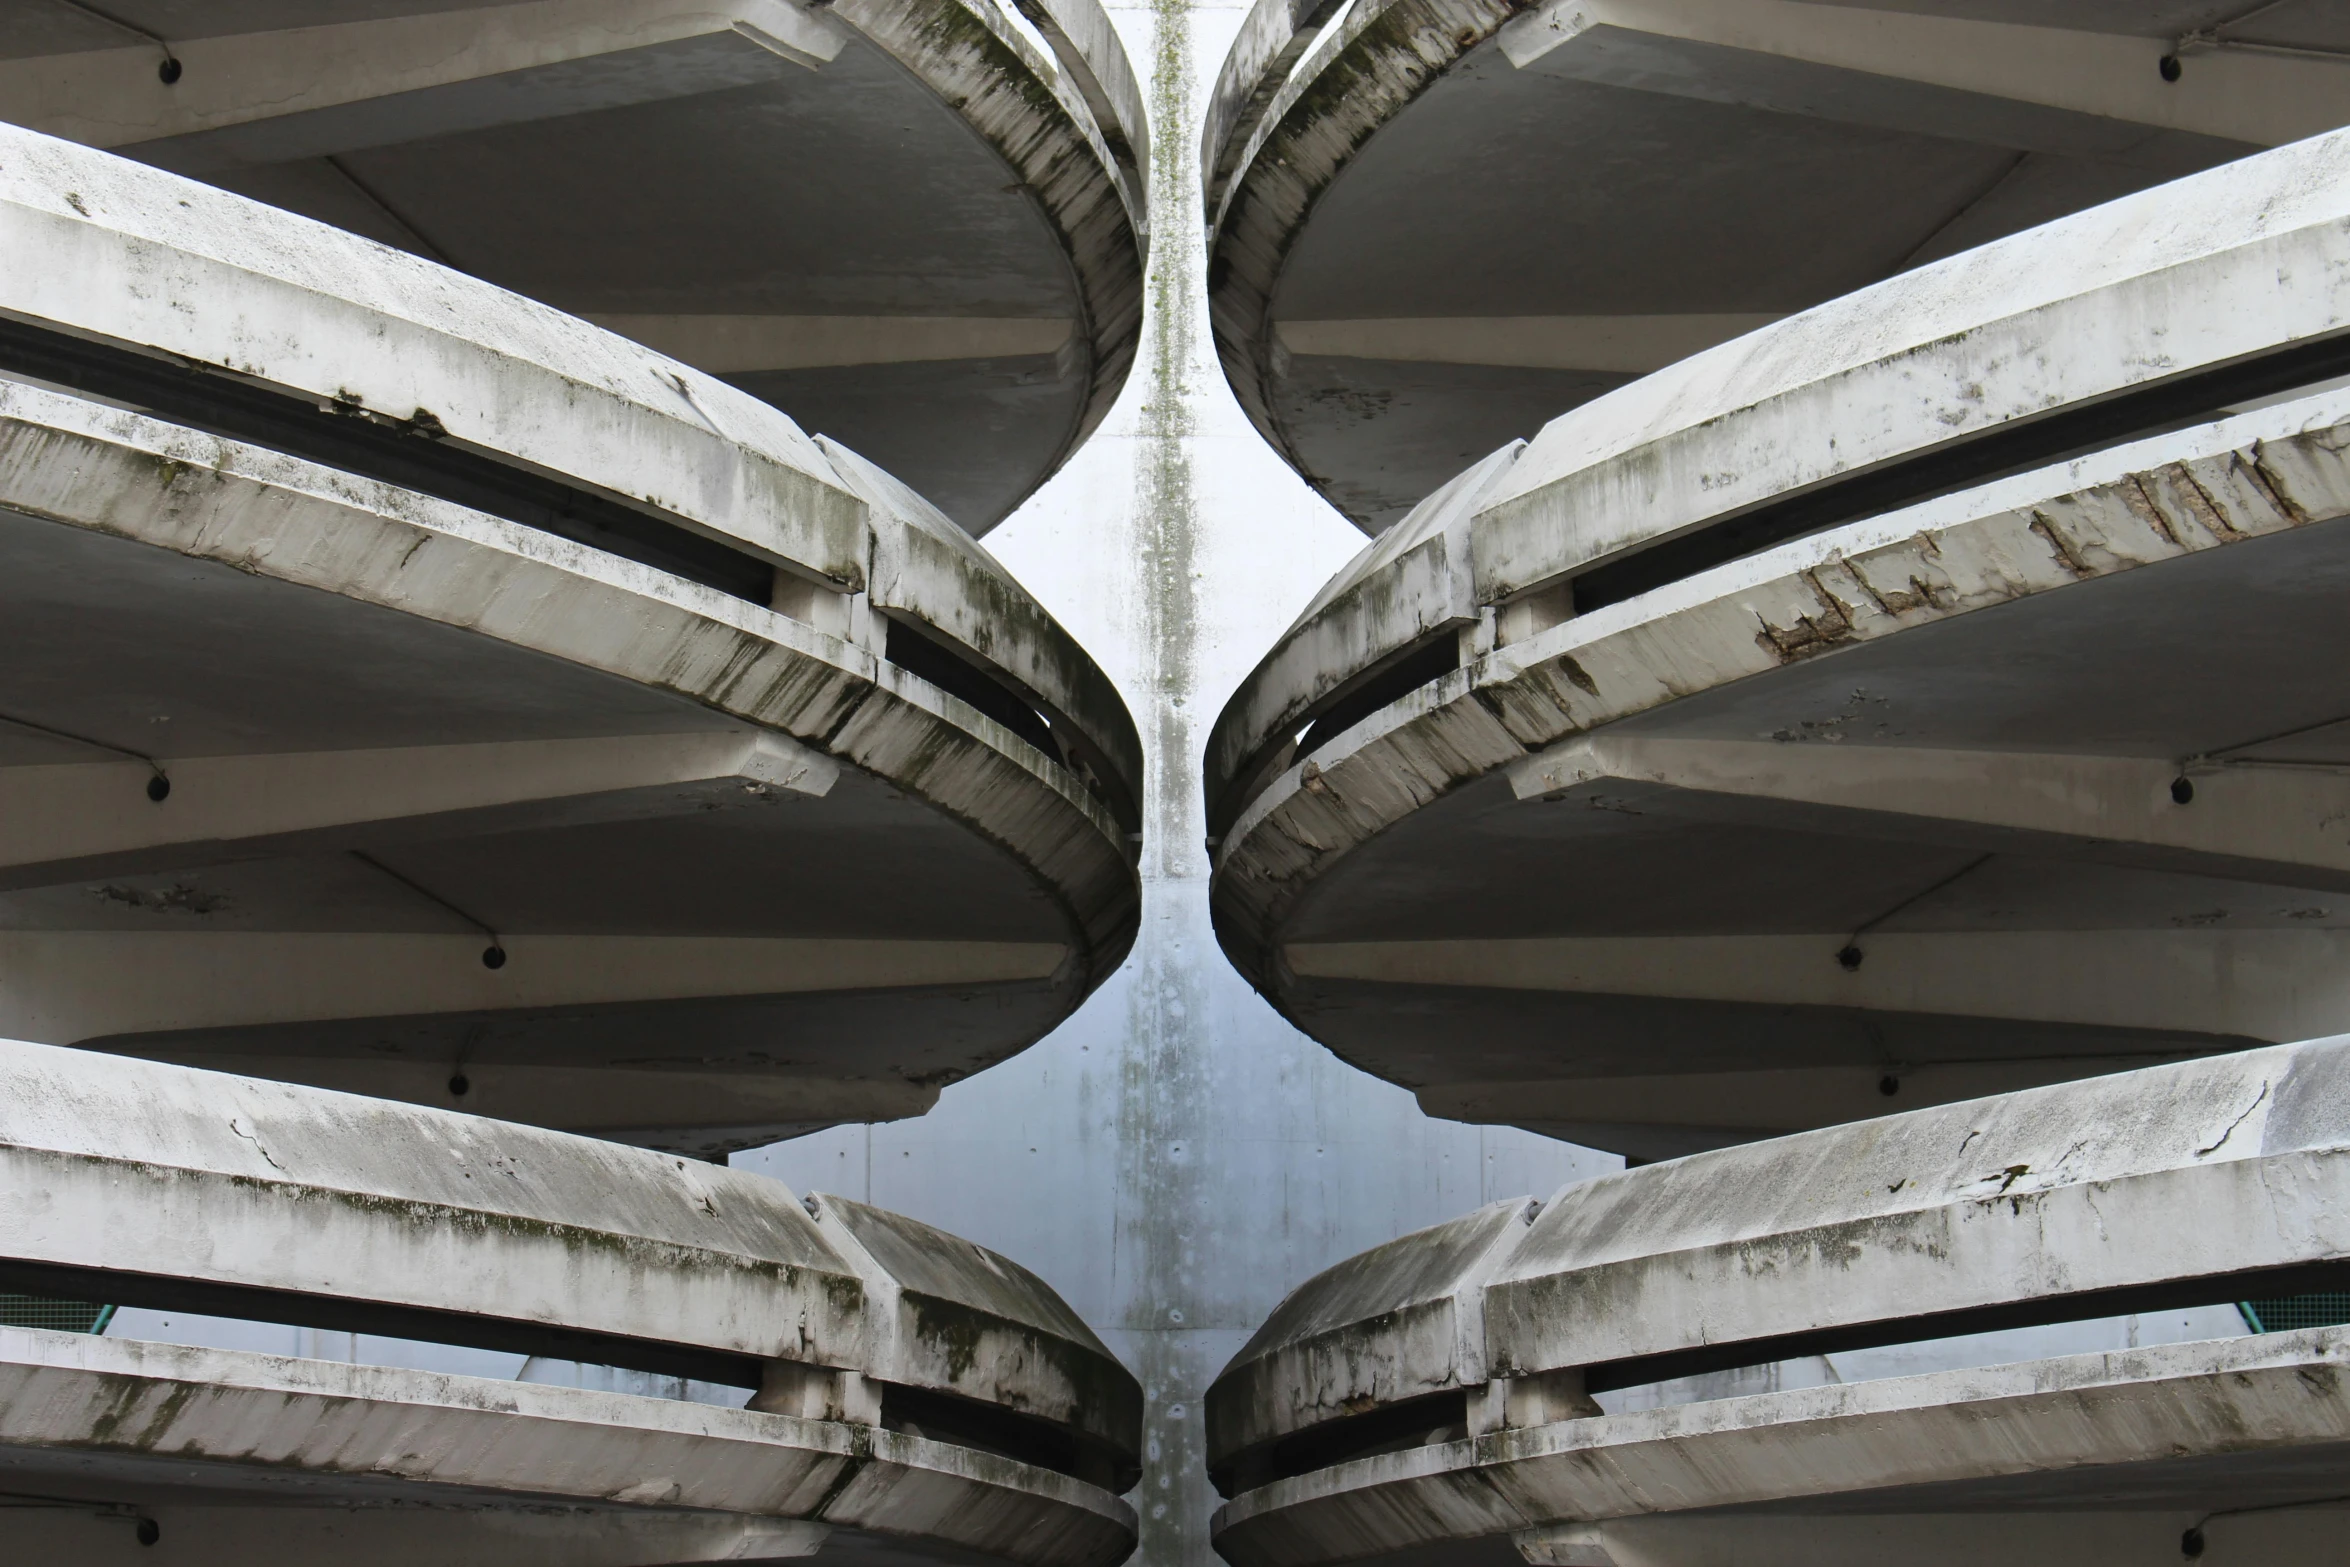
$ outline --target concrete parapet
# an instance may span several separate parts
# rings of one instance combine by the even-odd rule
[[[1985,247],[1727,344],[1572,413],[1440,489],[1338,577],[1238,691],[1211,734],[1206,761],[1218,931],[1228,953],[1293,1020],[1358,1064],[1415,1088],[1431,1112],[1527,1125],[1645,1157],[2207,1050],[2328,1033],[2350,1023],[2350,1002],[2333,990],[2337,728],[2350,696],[2313,661],[2339,556],[2348,405],[2328,387],[2350,306],[2316,278],[2346,235],[2339,135],[2280,150]]]
[[[0,1011],[11,1034],[188,1059],[701,1151],[925,1109],[941,1086],[1038,1038],[1117,965],[1134,931],[1141,758],[1132,722],[1099,668],[979,546],[887,474],[726,384],[478,281],[104,154],[7,131],[0,237],[39,263],[8,270],[7,368],[30,379],[0,383],[0,549],[8,560],[8,674],[0,682],[0,788],[10,792]]]
[[[1106,1567],[1132,1548],[1132,1515],[1114,1498],[1138,1473],[1140,1388],[1049,1288],[1008,1260],[908,1219],[825,1197],[805,1204],[763,1177],[596,1140],[284,1084],[25,1044],[0,1044],[0,1162],[12,1200],[0,1208],[0,1274],[15,1288],[588,1360],[754,1389],[745,1412],[590,1392],[24,1331],[0,1335],[0,1458],[11,1492],[53,1483],[64,1497],[213,1509],[296,1500],[312,1507],[438,1506],[437,1522],[398,1518],[363,1541],[385,1561],[447,1527],[456,1561],[495,1558],[502,1530],[553,1527],[545,1548],[600,1531],[732,1531],[762,1548],[602,1558],[633,1563],[810,1554],[828,1526],[872,1530],[1046,1567]],[[562,1526],[529,1516],[547,1505],[589,1510]],[[296,1560],[328,1560],[327,1532]]]
[[[1759,1560],[1856,1561],[1932,1534],[1942,1514],[1976,1516],[1967,1548],[1984,1549],[2001,1514],[2111,1514],[2097,1529],[2176,1542],[2210,1516],[2326,1503],[2339,1496],[2350,1421],[2341,1330],[2317,1329],[1604,1412],[1593,1395],[1765,1360],[2279,1291],[2339,1287],[2350,1266],[2343,1183],[2350,1175],[2350,1042],[2338,1038],[2156,1068],[1916,1112],[1687,1158],[1484,1209],[1347,1261],[1295,1290],[1218,1379],[1206,1398],[1211,1467],[1231,1501],[1218,1517],[1218,1549],[1238,1567],[1302,1567],[1417,1548],[1468,1561],[1480,1538],[1548,1567],[1729,1560],[1712,1509],[1757,1508]],[[2056,1562],[2083,1542],[2015,1527],[2022,1560]],[[1813,1534],[1816,1516],[1877,1519],[1878,1534],[1835,1521]]]

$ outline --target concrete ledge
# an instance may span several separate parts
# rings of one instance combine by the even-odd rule
[[[1511,1537],[1527,1561],[1564,1567],[1626,1567],[1661,1560],[1730,1560],[1714,1553],[1657,1557],[1640,1552],[1651,1540],[1670,1549],[1673,1533],[1610,1526],[1720,1507],[1790,1504],[1780,1512],[1729,1525],[1796,1548],[1791,1559],[1842,1562],[1882,1558],[1821,1551],[1813,1518],[1783,1514],[1824,1503],[1877,1514],[1981,1515],[2029,1508],[2015,1544],[2035,1536],[2058,1550],[2017,1560],[2065,1561],[2064,1512],[2113,1508],[2156,1515],[2136,1532],[2176,1551],[2182,1530],[2248,1493],[2272,1507],[2336,1497],[2350,1462],[2350,1346],[2339,1329],[2313,1330],[1746,1397],[1546,1425],[1359,1460],[1243,1494],[1218,1512],[1216,1549],[1236,1567],[1300,1567],[1494,1536]],[[2311,1539],[2285,1561],[2322,1561]]]
[[[2317,737],[2262,749],[2266,737],[2323,725],[2342,705],[2310,683],[2261,552],[2297,537],[2301,574],[2332,558],[2342,407],[2323,395],[2144,440],[1786,544],[1585,615],[1545,616],[1540,596],[1423,642],[1457,637],[1459,668],[1398,693],[1374,687],[1351,722],[1345,674],[1314,662],[1325,644],[1368,658],[1415,627],[1480,602],[1449,596],[1450,562],[1423,585],[1404,568],[1448,533],[1355,580],[1292,633],[1228,708],[1209,765],[1230,768],[1214,885],[1218,937],[1238,966],[1301,1026],[1363,1065],[1433,1096],[1432,1107],[1611,1138],[1628,1125],[1678,1123],[1726,1141],[1858,1114],[1878,1081],[1952,1068],[1952,1096],[2010,1085],[1966,1073],[1999,1057],[2048,1061],[2114,1054],[2117,1066],[2245,1041],[2309,1037],[2350,1023],[2329,987],[2331,938],[2305,927],[2206,934],[2183,916],[2142,932],[2133,916],[2020,913],[1881,919],[1975,862],[2012,866],[2053,890],[2112,866],[2177,878],[2170,888],[2333,885],[2314,837],[2283,857],[2210,838],[2191,865],[2129,823],[2156,809],[2176,814],[2179,777],[2210,802],[2256,783],[2268,805],[2206,813],[2196,825],[2313,823],[2277,791],[2329,787],[2291,764],[2324,753]],[[1665,905],[1679,875],[1641,877],[1638,844],[1735,827],[1799,834],[1853,859],[1851,913],[1738,897],[1684,917]],[[2262,638],[2230,637],[2207,691],[2124,720],[2163,683],[2150,666],[2113,662],[2155,623],[2098,597],[2130,581],[2196,615],[2241,616],[2269,604]],[[1445,834],[1467,833],[1451,864],[1495,830],[1530,834],[1610,868],[1565,903],[1487,889],[1470,905],[1428,895]],[[2103,693],[2086,717],[2031,744],[2139,772],[2076,796],[2098,819],[2029,816],[2023,757],[2010,784],[1986,781],[2026,719],[2091,688]],[[1811,1121],[1780,1094],[1639,1097],[1629,1080],[1697,1070],[1707,1073],[1850,1069]],[[1896,762],[1892,728],[1977,783],[1961,806],[1792,783]],[[1706,777],[1569,759],[1700,735],[1724,747]],[[1992,676],[1995,655],[1926,642],[1972,624],[2010,649],[2041,648],[2037,675]],[[1524,1025],[1477,1024],[1478,1051],[1435,1052],[1422,1038],[1447,1008],[1496,1020],[1515,1006]],[[1634,935],[1577,925],[1606,896],[1654,906]],[[1351,986],[1415,987],[1411,1006],[1374,1019]],[[2086,961],[2140,977],[2092,995],[2062,978]],[[2242,988],[2214,977],[2237,960],[2307,980]],[[1560,1072],[1524,1032],[1565,1036],[1588,1065]],[[1823,1047],[1856,1016],[1883,1030],[1877,1051]],[[1621,1079],[1626,1093],[1592,1100],[1542,1081]],[[2296,704],[2294,717],[2250,718],[2235,691]],[[1508,797],[1563,812],[1545,822],[1507,815],[1502,779],[1524,782]],[[1957,1039],[1965,1016],[2040,1032]],[[1406,859],[1424,879],[1408,903],[1386,891]],[[1881,719],[1857,747],[1827,750],[1850,723]],[[1905,868],[1879,844],[1953,857]],[[1707,1144],[1686,1142],[1625,1147],[1653,1157]],[[1539,1011],[1548,996],[1577,997],[1577,1013]],[[1317,728],[1293,746],[1288,729],[1315,712]]]
[[[77,1545],[133,1549],[130,1510],[159,1519],[170,1559],[209,1564],[237,1559],[223,1547],[261,1545],[291,1564],[392,1561],[420,1548],[446,1563],[545,1561],[640,1564],[813,1555],[832,1529],[865,1531],[930,1549],[964,1550],[1037,1567],[1109,1567],[1133,1548],[1134,1516],[1115,1496],[1048,1471],[950,1445],[868,1427],[597,1392],[23,1330],[0,1330],[0,1466],[9,1489],[49,1486],[49,1503],[31,1527],[87,1531]]]
[[[725,1168],[586,1138],[343,1094],[35,1045],[0,1042],[0,1166],[15,1197],[0,1206],[0,1272],[32,1289],[585,1359],[760,1389],[759,1408],[873,1425],[909,1418],[891,1408],[892,1390],[925,1390],[1001,1417],[974,1445],[1018,1444],[1031,1427],[1059,1434],[1056,1468],[1131,1484],[1139,1438],[1140,1394],[1131,1375],[1044,1283],[1006,1259],[912,1220],[831,1199],[804,1209],[780,1183]]]
[[[1575,1403],[1598,1391],[1836,1349],[2240,1297],[2294,1271],[2350,1264],[2350,1232],[2340,1221],[2350,1160],[2350,1040],[2332,1039],[2094,1078],[1708,1153],[1571,1186],[1544,1203],[1511,1200],[1354,1257],[1295,1290],[1208,1392],[1209,1459],[1221,1474],[1296,1470],[1270,1445],[1418,1400],[1420,1430],[1465,1421],[1471,1431],[1527,1424],[1511,1404]]]
[[[1753,555],[1780,538],[1972,487],[1967,443],[1995,436],[2004,444],[1974,460],[1983,475],[2018,466],[2016,445],[2042,424],[2202,375],[2244,376],[2256,357],[2319,349],[2350,322],[2350,299],[2327,256],[2350,249],[2350,185],[2334,177],[2350,138],[2339,132],[2111,203],[1857,292],[1686,359],[1551,421],[1533,441],[1503,448],[1440,488],[1347,566],[1259,665],[1220,718],[1207,761],[1213,832],[1238,815],[1240,776],[1276,740],[1390,659],[1488,615],[1498,620],[1459,661],[1588,609],[1574,579],[1664,542],[1737,526],[1747,530],[1717,558]],[[2132,433],[2126,414],[2105,411],[2106,426],[2074,444],[2118,444]],[[2243,396],[2217,389],[2192,411],[2212,419]],[[1772,535],[1766,512],[1816,508]],[[1839,513],[1829,490],[1868,489]]]
[[[983,675],[1051,711],[1133,829],[1140,789],[1139,741],[1115,691],[1069,635],[966,533],[889,476],[834,442],[820,448],[777,409],[722,381],[545,306],[405,253],[122,158],[0,126],[0,250],[23,260],[0,290],[0,316],[59,341],[22,345],[0,333],[0,369],[31,353],[37,379],[71,374],[51,361],[83,342],[197,371],[178,387],[182,421],[204,427],[213,404],[232,428],[268,426],[273,437],[348,451],[361,472],[430,489],[428,454],[459,448],[526,475],[600,496],[743,553],[740,565],[715,564],[734,595],[776,607],[829,634],[880,646],[868,623],[875,608],[917,620],[952,643]],[[260,389],[285,403],[259,413],[240,404]],[[497,486],[474,477],[463,491],[490,505]],[[614,550],[629,548],[606,527],[593,535]],[[878,572],[889,580],[878,600],[864,590]]]
[[[183,363],[437,441],[449,441],[534,472],[562,477],[852,592],[862,585],[867,509],[835,479],[822,455],[783,413],[720,381],[550,308],[423,259],[136,162],[16,128],[0,125],[0,251],[10,256],[0,316]]]
[[[0,393],[0,498],[15,514],[228,574],[241,589],[331,595],[353,616],[393,614],[404,636],[448,639],[440,658],[485,669],[512,657],[548,660],[613,685],[574,698],[567,733],[610,728],[598,705],[633,709],[620,728],[726,732],[737,746],[762,734],[816,768],[849,766],[940,813],[1047,889],[1068,935],[1033,952],[954,956],[934,939],[901,947],[791,982],[776,965],[784,951],[705,944],[670,963],[651,946],[565,959],[558,941],[533,968],[545,983],[511,989],[520,968],[482,972],[480,935],[453,937],[468,956],[431,968],[452,982],[368,1000],[369,984],[347,991],[342,1012],[266,952],[272,937],[198,929],[139,932],[137,941],[241,942],[255,950],[245,980],[158,995],[161,1012],[98,1016],[85,1000],[136,1001],[110,986],[106,952],[86,952],[93,970],[41,960],[8,1028],[59,1043],[372,1015],[457,1014],[506,1006],[614,1005],[824,989],[1013,982],[1051,987],[1069,1007],[1117,965],[1132,934],[1137,894],[1126,828],[1078,773],[927,682],[846,639],[617,557],[404,490],[21,385]],[[247,718],[282,756],[276,774],[246,758],[240,815],[205,821],[205,764],[191,764],[171,805],[158,808],[140,791],[161,762],[95,761],[135,820],[77,822],[111,796],[85,787],[54,791],[38,837],[49,847],[83,841],[57,875],[166,870],[268,852],[306,854],[523,829],[766,810],[758,821],[797,832],[788,810],[848,796],[755,777],[716,785],[751,762],[686,762],[686,737],[530,753],[548,776],[528,785],[520,754],[461,758],[383,750],[342,770],[309,737],[317,715]],[[1132,735],[1081,654],[1077,668],[1040,662],[1029,671],[1088,722],[1111,725],[1111,743],[1091,747],[1115,795]],[[126,648],[119,676],[85,658],[71,678],[147,680]],[[378,980],[416,965],[385,953],[354,959]],[[570,1125],[636,1129],[617,1103]],[[985,1048],[1000,1056],[1050,1026],[1049,1017]],[[73,732],[75,715],[50,696],[41,710],[52,728]],[[133,935],[55,932],[38,939],[120,943]],[[774,1109],[731,1102],[756,1125],[778,1124]],[[418,695],[455,713],[463,686]],[[971,566],[932,595],[991,580]],[[600,941],[663,934],[636,921]],[[259,1059],[223,1035],[201,1047]],[[269,687],[243,682],[233,689],[260,701]],[[56,759],[106,753],[66,744]],[[382,939],[414,942],[397,924]]]

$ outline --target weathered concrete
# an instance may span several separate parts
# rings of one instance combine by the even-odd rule
[[[585,1391],[24,1330],[0,1330],[0,1474],[16,1550],[94,1548],[91,1558],[228,1564],[252,1549],[303,1567],[341,1562],[437,1561],[603,1563],[620,1566],[813,1556],[839,1532],[866,1536],[856,1554],[889,1562],[956,1559],[959,1551],[1043,1567],[1109,1567],[1132,1549],[1132,1514],[1114,1495],[1056,1473],[963,1446],[865,1425]],[[139,1522],[156,1524],[156,1550],[140,1548]]]
[[[916,1553],[957,1548],[1045,1567],[1107,1567],[1132,1549],[1133,1516],[1116,1498],[1138,1471],[1141,1393],[1132,1376],[1049,1288],[1009,1260],[913,1220],[833,1198],[807,1200],[765,1178],[608,1142],[313,1089],[27,1044],[0,1042],[0,1274],[12,1287],[634,1367],[753,1389],[748,1412],[525,1383],[25,1331],[0,1337],[0,1493],[95,1503],[125,1517],[160,1504],[210,1510],[298,1502],[312,1509],[439,1507],[366,1533],[368,1550],[448,1548],[489,1561],[498,1549],[551,1549],[614,1526],[643,1553],[613,1561],[697,1561],[811,1554],[828,1525],[913,1537]],[[342,1534],[330,1510],[295,1529],[296,1561],[329,1561]],[[230,1521],[223,1539],[251,1539],[253,1521]]]
[[[0,383],[0,544],[11,563],[0,788],[12,829],[0,856],[0,1030],[57,1043],[96,1043],[706,1151],[844,1120],[919,1113],[945,1083],[1032,1041],[1115,966],[1133,931],[1141,751],[1122,704],[1087,655],[982,549],[886,473],[724,384],[478,281],[181,179],[27,133],[7,131],[0,237],[40,263],[10,270],[12,330],[59,379],[153,378],[168,421],[16,381]],[[822,898],[777,904],[778,872],[825,886]]]
[[[2325,824],[2344,808],[2331,747],[2350,698],[2309,655],[2330,635],[2325,583],[2342,569],[2344,403],[2337,392],[2289,393],[2329,353],[2344,301],[2291,296],[2343,237],[2338,136],[2282,150],[2020,236],[1763,330],[1561,418],[1530,446],[1494,453],[1362,554],[1272,651],[1220,718],[1206,761],[1220,940],[1261,991],[1346,1058],[1414,1088],[1433,1112],[1510,1121],[1647,1157],[2081,1074],[2350,1026],[2331,900],[2345,872]],[[2028,459],[2059,439],[2094,451],[2040,470]]]
[[[45,1282],[139,1305],[225,1308],[244,1316],[584,1358],[765,1389],[760,1407],[819,1417],[889,1419],[889,1388],[921,1390],[1060,1432],[1059,1468],[1130,1484],[1139,1412],[1133,1378],[1044,1284],[1006,1259],[911,1220],[831,1198],[802,1208],[779,1182],[618,1144],[321,1090],[29,1044],[0,1043],[0,1153],[14,1197],[0,1214],[0,1266],[36,1290]]]
[[[1597,1567],[1676,1558],[1673,1530],[1626,1533],[1630,1557],[1611,1556],[1609,1520],[1769,1504],[1780,1513],[1912,1514],[2059,1508],[2201,1514],[2322,1502],[2338,1495],[2350,1439],[2340,1330],[2234,1338],[1734,1397],[1696,1393],[1604,1414],[1591,1393],[1777,1358],[2093,1315],[2123,1302],[2183,1304],[2260,1290],[2332,1287],[2349,1263],[2350,1039],[2331,1039],[2032,1090],[1705,1154],[1572,1186],[1543,1203],[1517,1199],[1362,1254],[1294,1291],[1207,1395],[1211,1463],[1232,1501],[1218,1518],[1218,1550],[1241,1567],[1296,1567],[1501,1534],[1544,1567]],[[1789,1551],[1801,1548],[1805,1518],[1781,1516]]]
[[[1540,1567],[1646,1567],[1650,1563],[1885,1561],[1878,1552],[1928,1535],[1949,1512],[1969,1515],[1974,1527],[1942,1542],[1943,1560],[1982,1560],[1965,1546],[2026,1562],[2179,1559],[2184,1533],[2212,1518],[2336,1500],[2350,1456],[2350,1400],[2342,1390],[2350,1349],[2339,1330],[2317,1329],[2123,1354],[2073,1357],[1565,1421],[1357,1460],[1238,1496],[1218,1515],[1217,1550],[1236,1567],[1302,1567],[1418,1546],[1438,1560],[1526,1560]],[[2318,1565],[2334,1559],[2339,1537],[2328,1528],[2238,1536],[2226,1560]],[[1746,1518],[1679,1519],[1687,1511],[1779,1504],[1760,1518],[1763,1554],[1724,1553]],[[1846,1513],[1869,1514],[1877,1533],[1864,1532]],[[1462,1548],[1483,1537],[1490,1549],[1473,1557]],[[1836,1511],[1823,1530],[1809,1510]]]
[[[1119,0],[1113,12],[1150,90],[1156,136],[1151,314],[1144,360],[1114,418],[1044,493],[984,541],[1111,672],[1150,740],[1144,922],[1131,962],[1046,1042],[948,1089],[925,1117],[869,1128],[845,1127],[736,1157],[736,1163],[917,1215],[1018,1257],[1048,1279],[1139,1372],[1149,1396],[1140,1560],[1156,1567],[1214,1567],[1206,1526],[1215,1501],[1201,1462],[1200,1391],[1289,1287],[1344,1255],[1512,1191],[1546,1190],[1619,1161],[1513,1129],[1428,1119],[1405,1092],[1355,1071],[1283,1023],[1219,957],[1208,915],[1197,762],[1209,721],[1253,661],[1361,541],[1251,431],[1216,373],[1205,330],[1194,147],[1201,99],[1243,10],[1178,0]]]
[[[813,426],[882,457],[969,526],[983,531],[1057,467],[1101,418],[1134,357],[1146,229],[1137,182],[1149,149],[1139,91],[1105,18],[1090,0],[1031,4],[1027,33],[993,0],[805,7],[777,0],[469,4],[258,4],[200,16],[134,1],[117,16],[152,37],[34,0],[6,9],[14,47],[0,61],[0,116],[183,172],[511,286],[725,374]],[[904,396],[889,365],[926,361],[924,395]],[[158,49],[173,61],[174,80],[159,81]]]
[[[2192,0],[2162,14],[2085,0],[2023,8],[1938,0],[1877,6],[1783,0],[1364,0],[1348,7],[1265,0],[1252,10],[1218,80],[1201,142],[1217,352],[1250,420],[1312,483],[1369,532],[1381,532],[1460,465],[1631,379],[1758,325],[2001,235],[2350,121],[2350,74],[2320,7],[2271,7],[2222,48],[2190,49],[2178,35],[2237,17],[2242,7]],[[2175,52],[2188,62],[2173,81],[2159,63]]]

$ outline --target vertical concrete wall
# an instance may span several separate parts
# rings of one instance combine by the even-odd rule
[[[1208,925],[1198,758],[1209,725],[1236,683],[1363,537],[1305,489],[1246,424],[1212,359],[1206,324],[1196,161],[1199,109],[1246,6],[1145,0],[1112,9],[1153,105],[1153,243],[1144,357],[1111,419],[1063,474],[987,542],[1119,682],[1151,752],[1144,928],[1127,967],[1059,1032],[1023,1056],[950,1090],[922,1121],[835,1131],[735,1157],[734,1164],[908,1213],[1005,1252],[1038,1271],[1097,1326],[1144,1379],[1151,1405],[1140,1561],[1159,1567],[1210,1563],[1205,1524],[1214,1502],[1202,1468],[1198,1393],[1293,1284],[1346,1255],[1505,1195],[1545,1192],[1621,1161],[1524,1133],[1428,1120],[1407,1093],[1353,1071],[1281,1022],[1224,962]]]

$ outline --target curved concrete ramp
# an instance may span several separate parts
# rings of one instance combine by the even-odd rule
[[[1036,1567],[1111,1567],[1133,1548],[1134,1517],[1117,1496],[1137,1475],[1141,1389],[1049,1288],[1007,1259],[895,1214],[791,1193],[768,1179],[598,1140],[252,1079],[14,1043],[0,1047],[0,1175],[15,1198],[0,1207],[0,1279],[14,1289],[575,1358],[743,1387],[748,1408],[31,1330],[0,1330],[0,1504],[10,1508],[12,1546],[46,1559],[230,1561],[261,1546],[288,1563],[431,1561],[648,1564],[795,1558],[830,1551],[884,1564],[990,1559]]]
[[[733,383],[896,471],[964,527],[983,533],[1050,475],[1101,420],[1130,367],[1139,331],[1148,132],[1134,73],[1096,0],[855,0],[819,5],[780,0],[287,0],[198,8],[136,0],[94,11],[40,0],[0,4],[0,119],[175,171],[472,274],[599,323]]]
[[[2340,729],[2350,698],[2329,657],[2350,489],[2340,256],[2350,236],[2341,135],[2290,147],[2001,241],[1727,343],[1584,407],[1460,475],[1342,572],[1243,685],[1210,735],[1207,764],[1218,932],[1228,954],[1291,1019],[1354,1063],[1415,1089],[1431,1113],[1524,1125],[1646,1158],[2184,1055],[2323,1034],[2350,1024],[2343,990]]]
[[[2062,215],[2350,123],[2339,21],[2324,3],[2117,5],[2097,0],[1331,0],[1258,0],[1222,65],[1200,144],[1216,344],[1228,381],[1257,428],[1337,508],[1377,535],[1463,465],[1572,408],[1768,322]]]
[[[1237,1567],[1297,1567],[1350,1560],[1525,1562],[1540,1567],[1647,1567],[1647,1563],[2172,1560],[2191,1529],[2216,1561],[2324,1562],[2350,1463],[2350,1339],[2335,1327],[2176,1343],[1741,1396],[1674,1389],[1674,1379],[1782,1359],[2280,1292],[2337,1289],[2350,1273],[2350,1234],[2338,1219],[2350,1155],[2350,1042],[2335,1038],[2032,1090],[1699,1155],[1501,1204],[1352,1258],[1295,1290],[1207,1394],[1210,1464],[1229,1501],[1216,1520],[1218,1551]]]
[[[1118,964],[1136,920],[1140,743],[1102,672],[979,545],[887,473],[730,386],[574,319],[420,260],[107,155],[12,131],[0,136],[1,295],[0,508],[0,792],[0,1028],[20,1036],[188,1060],[710,1153],[836,1122],[919,1114],[941,1087],[1039,1038]]]

